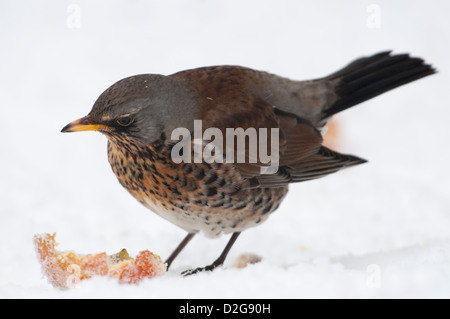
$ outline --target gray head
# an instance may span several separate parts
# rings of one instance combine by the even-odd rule
[[[189,125],[197,115],[195,104],[195,94],[185,83],[178,79],[167,76],[152,74],[141,74],[122,79],[114,84],[101,94],[88,115],[67,125],[61,132],[69,132],[93,130],[99,131],[111,137],[117,134],[124,135],[129,138],[148,144],[160,139],[161,135],[169,136],[175,127],[186,127],[190,129]],[[187,113],[191,118],[185,118]]]

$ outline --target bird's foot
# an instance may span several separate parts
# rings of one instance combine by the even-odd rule
[[[199,272],[208,271],[212,271],[223,264],[228,253],[230,249],[236,240],[240,233],[241,232],[235,232],[231,237],[227,245],[222,253],[212,264],[205,267],[196,268],[196,269],[187,270],[181,273],[181,275],[185,277],[188,276],[195,274]]]
[[[208,271],[212,271],[220,265],[210,264],[212,265],[210,265],[203,267],[199,267],[195,269],[190,269],[182,272],[181,275],[184,277],[188,276],[201,272]]]

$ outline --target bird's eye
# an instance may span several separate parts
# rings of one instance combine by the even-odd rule
[[[124,127],[131,125],[133,121],[133,118],[129,115],[123,115],[117,119],[117,123],[121,126],[125,126]]]

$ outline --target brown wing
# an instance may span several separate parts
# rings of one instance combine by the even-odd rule
[[[217,105],[205,114],[204,127],[216,127],[225,132],[226,128],[236,128],[240,127],[244,129],[255,128],[279,129],[279,139],[278,143],[279,153],[279,163],[277,173],[267,174],[262,173],[262,168],[269,166],[262,162],[258,156],[256,163],[249,163],[250,156],[249,143],[245,143],[246,162],[234,164],[242,176],[250,181],[249,187],[281,187],[293,182],[299,182],[318,178],[335,172],[349,166],[363,163],[366,161],[354,156],[340,154],[321,145],[323,140],[320,133],[308,120],[302,119],[293,114],[288,113],[275,108],[258,97],[247,97],[239,99],[240,103],[232,105]],[[272,142],[269,133],[266,142],[270,154]]]
[[[275,175],[277,176],[265,175],[254,176],[251,185],[257,185],[260,187],[278,187],[283,186],[289,183],[300,182],[306,181],[322,177],[338,171],[347,167],[365,163],[366,160],[350,155],[341,154],[331,150],[323,146],[322,145],[317,153],[308,157],[289,165],[280,167],[279,172]]]
[[[245,175],[250,179],[250,187],[280,187],[292,183],[306,181],[322,177],[350,166],[365,163],[365,160],[352,155],[341,154],[321,145],[322,139],[319,132],[313,128],[311,124],[298,118],[297,123],[286,130],[282,125],[281,128],[285,132],[283,142],[285,147],[280,153],[280,166],[278,170],[275,174],[258,174],[253,170],[254,176]],[[288,115],[279,116],[281,119],[280,123],[285,122]]]

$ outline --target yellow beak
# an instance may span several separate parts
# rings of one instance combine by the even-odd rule
[[[61,131],[62,132],[70,132],[91,131],[100,131],[110,129],[110,127],[106,125],[100,124],[95,124],[91,123],[88,116],[87,116],[80,119],[74,121],[65,126]]]

